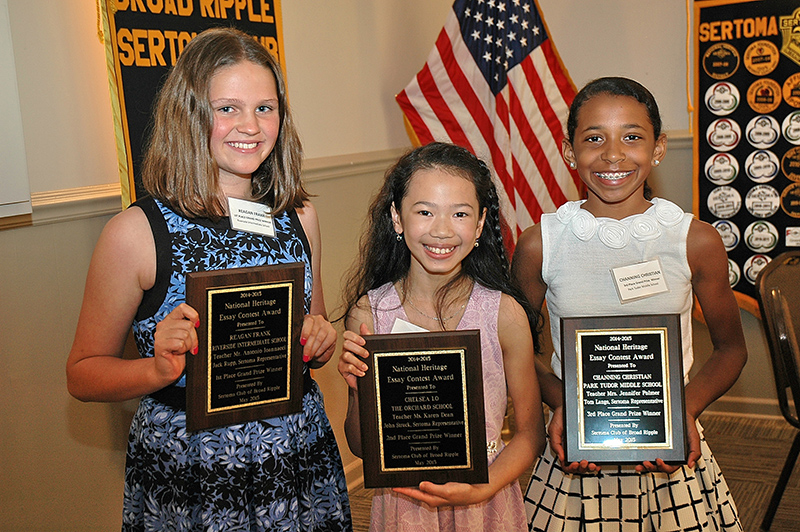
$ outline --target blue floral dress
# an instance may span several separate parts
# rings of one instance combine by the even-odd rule
[[[324,410],[322,394],[305,367],[305,382],[301,413],[191,433],[185,430],[185,376],[165,389],[142,398],[131,427],[126,462],[123,531],[257,531],[276,530],[329,531],[352,530],[346,482],[336,441]],[[190,272],[293,262],[305,262],[305,310],[310,306],[312,279],[309,244],[294,210],[275,217],[276,239],[230,229],[229,220],[186,219],[158,201],[149,198],[136,203],[148,216],[157,249],[157,274],[155,286],[145,293],[132,328],[141,357],[153,356],[155,325],[185,299],[185,273]]]

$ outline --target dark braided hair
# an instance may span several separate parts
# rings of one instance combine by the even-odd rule
[[[435,142],[405,153],[386,174],[384,184],[372,203],[368,215],[368,227],[360,241],[360,258],[348,274],[344,287],[344,302],[348,310],[354,307],[367,292],[388,283],[405,282],[410,265],[411,255],[405,242],[396,238],[391,215],[391,205],[400,211],[411,179],[420,170],[438,169],[469,180],[475,187],[480,213],[485,209],[486,215],[482,232],[478,240],[479,246],[475,248],[463,259],[460,272],[437,292],[437,313],[439,317],[449,297],[457,297],[458,291],[453,289],[468,281],[477,282],[484,286],[510,295],[524,308],[530,322],[535,348],[539,349],[538,335],[541,318],[538,312],[529,305],[522,291],[512,277],[503,236],[504,224],[501,217],[498,195],[488,167],[484,162],[462,147],[446,143]]]

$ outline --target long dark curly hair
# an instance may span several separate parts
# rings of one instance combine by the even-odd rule
[[[539,349],[538,335],[541,319],[539,312],[531,307],[510,273],[510,267],[503,236],[504,224],[501,217],[498,195],[487,165],[467,150],[453,144],[434,142],[407,152],[386,174],[384,184],[372,202],[367,219],[368,226],[360,241],[360,257],[349,272],[344,285],[344,300],[346,312],[353,308],[369,291],[387,283],[406,282],[411,260],[411,254],[404,240],[398,240],[392,222],[391,205],[400,213],[411,179],[418,171],[436,169],[468,179],[475,187],[480,212],[487,212],[483,227],[477,246],[463,259],[460,272],[436,293],[436,313],[441,319],[441,311],[451,298],[456,299],[460,291],[456,289],[474,281],[490,289],[498,290],[511,296],[522,306],[528,316],[537,353]],[[403,290],[400,298],[408,291]]]

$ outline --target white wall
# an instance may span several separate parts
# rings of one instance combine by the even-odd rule
[[[283,0],[282,5],[288,83],[292,106],[298,121],[307,156],[311,158],[381,150],[409,145],[400,110],[394,99],[423,65],[453,3],[449,0],[356,0],[329,2],[314,0]]]
[[[286,0],[282,2],[284,40],[290,96],[308,158],[360,153],[407,146],[408,142],[394,97],[422,66],[451,6],[450,0],[355,0],[327,2],[316,0]],[[8,0],[31,189],[32,193],[116,182],[116,161],[103,47],[97,36],[95,3],[75,0]],[[574,82],[579,86],[598,76],[613,74],[632,76],[653,90],[661,106],[666,130],[689,129],[685,84],[685,4],[677,2],[630,0],[587,2],[579,0],[542,0],[538,1],[559,52]],[[658,21],[658,31],[653,31],[653,24],[641,21]]]
[[[95,2],[84,0],[7,0],[19,92],[19,104],[34,213],[11,224],[0,222],[0,406],[0,531],[109,530],[119,529],[125,440],[132,404],[84,404],[70,398],[65,389],[64,364],[76,323],[84,278],[94,242],[108,217],[119,210],[118,178],[103,48],[97,37]],[[387,165],[409,145],[394,98],[424,62],[451,5],[451,0],[282,0],[283,21],[290,94],[308,157],[305,174],[321,217],[323,241],[323,277],[329,310],[338,305],[340,277],[354,257],[362,218]],[[601,75],[620,74],[636,78],[653,90],[661,104],[670,139],[670,153],[652,183],[657,192],[691,209],[691,149],[685,105],[685,3],[659,0],[607,0],[599,3],[574,0],[539,0],[556,45],[577,85]],[[774,408],[765,344],[757,320],[744,316],[751,361],[724,406],[739,411]],[[344,385],[332,363],[316,373],[326,397],[326,406],[340,442],[346,397]],[[708,351],[707,333],[698,325],[696,335],[698,351]],[[359,466],[342,444],[345,463],[352,477]]]
[[[67,0],[8,0],[9,13],[16,66],[30,187],[32,193],[74,188],[118,182],[117,166],[103,44],[97,36],[95,1]]]
[[[596,77],[615,75],[629,77],[637,80],[653,92],[661,110],[666,131],[685,130],[691,128],[687,108],[686,73],[686,33],[687,29],[686,0],[605,0],[597,1],[575,0],[538,0],[551,36],[575,84],[580,87]]]

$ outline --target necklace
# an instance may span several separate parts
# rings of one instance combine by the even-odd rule
[[[440,318],[436,316],[431,316],[427,314],[414,305],[413,301],[408,297],[406,293],[400,289],[403,294],[405,301],[407,301],[411,307],[423,316],[431,320],[444,323],[452,319],[460,313],[466,306],[466,302],[460,306],[458,310],[449,317]]]

